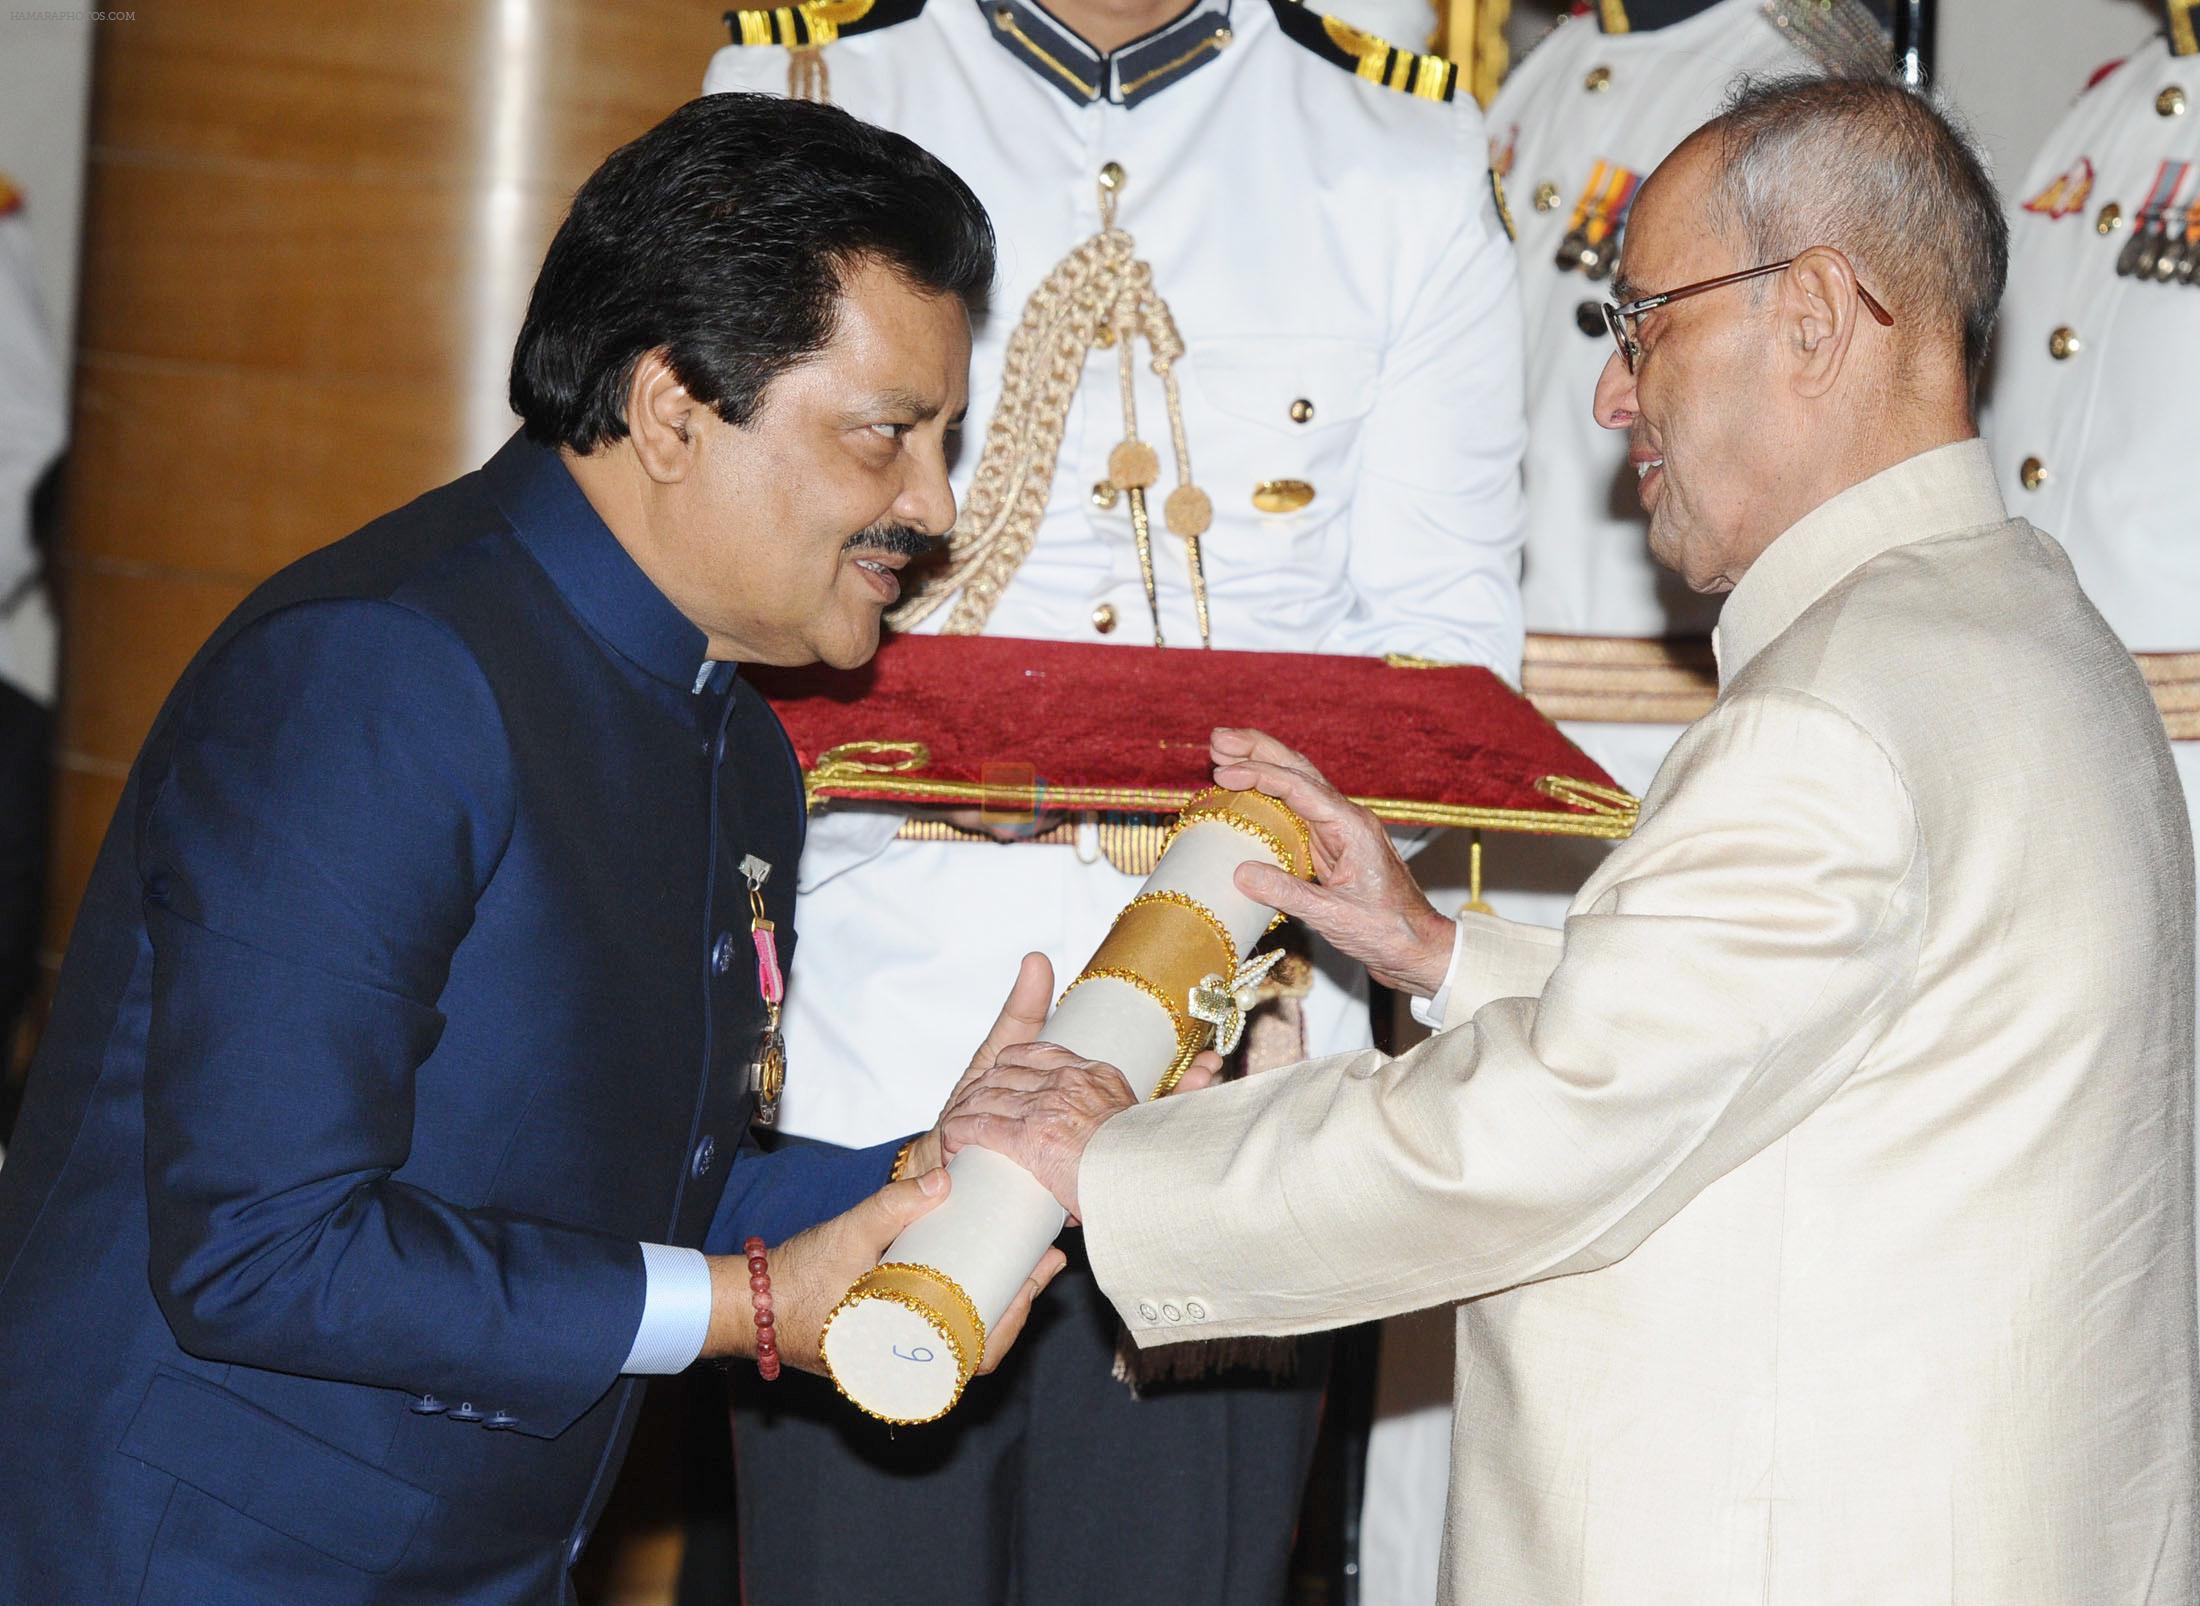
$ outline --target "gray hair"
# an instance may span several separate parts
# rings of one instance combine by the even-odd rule
[[[2007,278],[2009,227],[1998,196],[1968,135],[1928,101],[1886,80],[1802,75],[1741,80],[1723,111],[1695,137],[1713,139],[1723,164],[1711,196],[1715,220],[1747,242],[1751,263],[1772,262],[1821,244],[1846,252],[1864,283],[1895,315],[1899,326],[1958,334],[1967,372],[1975,378],[1985,354]]]

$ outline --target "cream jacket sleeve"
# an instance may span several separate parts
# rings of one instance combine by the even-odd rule
[[[1395,1061],[1373,1052],[1322,1060],[1124,1113],[1096,1134],[1079,1173],[1087,1245],[1097,1277],[1140,1342],[1323,1329],[1607,1264],[1624,1256],[1705,1186],[1790,1130],[1860,1064],[1913,985],[1928,877],[1911,799],[1886,753],[1849,717],[1798,691],[1731,696],[1685,736],[1646,801],[1642,825],[1580,893],[1562,935],[1474,918],[1454,971],[1449,1028]]]

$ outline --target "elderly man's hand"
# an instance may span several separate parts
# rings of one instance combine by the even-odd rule
[[[1104,1122],[1138,1102],[1131,1088],[1116,1066],[1083,1058],[1053,1043],[1027,1043],[999,1051],[988,1069],[964,1081],[948,1104],[940,1128],[947,1154],[972,1145],[989,1148],[1016,1161],[1045,1185],[1073,1220],[1081,1219],[1077,1182],[1082,1158],[1092,1136]],[[1172,1096],[1210,1085],[1222,1067],[1221,1056],[1209,1051],[1196,1056]]]
[[[1272,866],[1250,861],[1235,871],[1236,886],[1247,895],[1306,922],[1343,953],[1364,965],[1379,982],[1425,997],[1436,994],[1450,966],[1456,927],[1427,901],[1374,814],[1346,799],[1301,755],[1260,731],[1218,727],[1210,736],[1216,783],[1235,789],[1256,789],[1289,805],[1310,827],[1318,885],[1306,883]]]

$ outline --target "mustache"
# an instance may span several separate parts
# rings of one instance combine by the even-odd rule
[[[844,551],[868,550],[912,557],[923,557],[938,545],[938,539],[904,523],[881,523],[851,536],[844,544]]]

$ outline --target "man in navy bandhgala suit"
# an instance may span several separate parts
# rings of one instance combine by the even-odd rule
[[[615,154],[580,193],[545,262],[513,365],[513,401],[527,428],[485,466],[277,574],[238,609],[187,668],[146,740],[91,878],[0,1188],[0,1596],[11,1602],[556,1601],[613,1484],[647,1374],[757,1350],[745,1238],[768,1242],[781,1355],[809,1367],[829,1303],[945,1185],[935,1135],[860,1153],[751,1143],[751,1065],[768,1013],[752,942],[752,880],[788,959],[803,796],[792,749],[740,663],[862,662],[905,562],[953,521],[943,442],[963,403],[969,310],[991,277],[990,226],[964,186],[918,148],[820,106],[713,96]],[[1025,981],[1003,1022],[1030,1037],[1045,1006]]]

